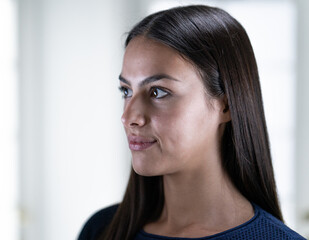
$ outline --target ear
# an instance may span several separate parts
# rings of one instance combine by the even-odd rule
[[[224,94],[224,98],[223,96],[219,101],[220,101],[220,117],[221,123],[225,123],[231,121],[231,119],[229,107],[227,98]]]

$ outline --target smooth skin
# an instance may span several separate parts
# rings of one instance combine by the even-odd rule
[[[226,122],[231,121],[225,98],[217,99],[211,98],[207,93],[200,77],[193,65],[182,57],[172,48],[141,36],[133,39],[126,48],[120,80],[121,89],[124,97],[124,111],[121,119],[123,123],[132,153],[132,165],[136,173],[145,176],[154,176],[163,175],[165,202],[161,216],[158,221],[150,223],[144,226],[144,230],[149,233],[166,236],[194,238],[212,235],[237,226],[249,220],[255,215],[250,202],[240,194],[222,169],[219,146]],[[134,148],[134,142],[146,142],[147,147],[140,149]]]

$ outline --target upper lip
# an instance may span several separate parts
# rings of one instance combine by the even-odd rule
[[[131,136],[128,136],[128,141],[132,143],[132,142],[135,143],[147,143],[154,142],[157,140],[153,138],[148,137],[140,136],[129,135]]]

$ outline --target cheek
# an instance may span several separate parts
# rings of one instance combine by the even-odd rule
[[[159,137],[165,146],[166,147],[172,146],[175,148],[182,148],[187,146],[188,142],[192,142],[196,139],[199,132],[198,130],[204,125],[204,120],[201,112],[195,108],[189,107],[183,104],[179,104],[179,106],[174,106],[168,110],[160,111],[153,115],[152,120],[152,124]]]
[[[190,152],[197,149],[203,149],[206,144],[215,136],[215,120],[212,112],[204,105],[200,103],[196,104],[191,103],[187,104],[182,103],[168,110],[157,112],[152,116],[152,124],[162,144],[162,151],[163,151],[180,155],[186,155]]]
[[[180,134],[183,130],[183,127],[187,126],[190,120],[190,116],[186,112],[180,104],[174,104],[171,106],[169,106],[165,109],[158,109],[157,111],[153,111],[154,114],[151,116],[153,126],[158,130],[160,135],[169,135],[172,131],[175,135],[178,131]]]

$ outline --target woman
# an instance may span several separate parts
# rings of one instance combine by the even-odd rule
[[[126,240],[185,239],[305,239],[284,225],[277,195],[270,153],[256,62],[248,36],[242,26],[226,12],[218,8],[196,5],[175,8],[153,14],[145,18],[130,31],[126,41],[126,48],[120,77],[120,88],[124,98],[124,110],[122,118],[132,156],[132,171],[124,198],[120,204],[102,210],[94,215],[86,224],[78,239]]]

